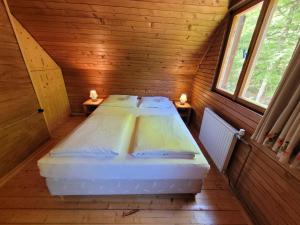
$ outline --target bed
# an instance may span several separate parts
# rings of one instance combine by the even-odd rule
[[[104,104],[98,107],[81,126],[68,136],[64,142],[43,157],[38,161],[38,165],[41,176],[45,177],[48,188],[52,195],[115,195],[144,194],[169,194],[190,193],[195,194],[201,191],[203,180],[206,176],[210,167],[176,110],[173,104],[166,106],[162,105],[158,107],[149,107],[146,103],[141,105],[138,101],[137,104],[116,106],[112,104]],[[91,138],[100,133],[102,128],[95,134],[95,128],[86,126],[88,123],[95,124],[95,121],[104,120],[105,116],[112,116],[116,114],[121,115],[132,115],[126,124],[121,126],[126,130],[121,132],[120,139],[122,143],[116,147],[118,155],[110,154],[106,157],[101,157],[90,151],[85,151],[85,155],[79,156],[77,151],[75,155],[68,155],[69,151],[61,152],[59,146],[64,144],[69,145],[68,141],[74,143],[71,139],[79,133],[83,126],[85,131],[87,131],[87,138]],[[141,132],[147,134],[147,130],[143,131],[144,124],[140,122],[141,131],[137,131],[138,118],[152,119],[151,125],[156,117],[159,118],[173,118],[170,126],[174,126],[183,133],[177,134],[177,138],[182,137],[197,149],[193,157],[188,157],[184,154],[178,156],[177,147],[182,148],[177,143],[175,147],[169,143],[168,134],[164,135],[165,131],[157,136],[163,136],[162,140],[175,157],[168,155],[168,152],[158,152],[159,156],[143,152],[139,154],[133,154],[132,149],[138,148],[149,141],[157,140],[157,138],[149,139],[149,134],[141,136]],[[117,135],[109,135],[113,138],[110,143],[114,143]],[[105,135],[111,129],[108,125],[104,125],[106,128]],[[150,129],[155,129],[155,125],[147,127]],[[133,116],[136,122],[131,122]],[[114,127],[119,122],[115,120]],[[83,142],[83,147],[87,144]],[[77,146],[82,144],[78,142]],[[102,151],[107,149],[103,147]],[[89,142],[93,142],[92,138]],[[61,154],[54,154],[57,152]]]

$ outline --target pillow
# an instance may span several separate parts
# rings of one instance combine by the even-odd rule
[[[109,95],[111,96],[107,97],[101,105],[102,106],[123,107],[137,107],[137,105],[138,101],[137,96],[123,95]]]
[[[139,106],[141,108],[168,108],[172,106],[172,102],[166,97],[158,96],[151,96],[147,97],[142,97],[141,102]]]

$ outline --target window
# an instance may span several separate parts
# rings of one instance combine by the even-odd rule
[[[225,57],[226,61],[222,65],[220,78],[218,82],[217,87],[232,94],[235,92],[236,87],[239,77],[242,68],[246,58],[251,39],[253,35],[255,28],[261,9],[262,3],[260,3],[238,14],[233,18],[232,27],[229,38],[228,46],[225,53]]]
[[[270,102],[273,95],[292,56],[294,50],[299,40],[300,28],[300,0],[284,0],[272,1],[267,0],[263,1],[253,1],[248,5],[241,8],[234,12],[232,16],[230,29],[225,50],[223,56],[222,63],[219,67],[217,80],[215,87],[216,91],[226,96],[259,112],[263,112]]]

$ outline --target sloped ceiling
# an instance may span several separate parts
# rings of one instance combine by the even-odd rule
[[[101,96],[117,93],[136,94],[140,95],[149,94],[158,94],[176,98],[182,92],[190,93],[191,83],[200,61],[209,43],[209,37],[227,12],[228,6],[228,0],[47,0],[9,0],[8,2],[12,13],[61,67],[63,71],[72,109],[75,113],[81,111],[81,103],[88,95],[88,91],[95,87]]]

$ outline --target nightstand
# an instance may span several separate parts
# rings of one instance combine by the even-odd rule
[[[180,115],[183,121],[188,125],[190,122],[191,117],[192,109],[191,105],[188,103],[183,104],[183,105],[178,101],[176,101],[175,104],[176,107],[178,112]]]
[[[86,115],[88,115],[92,113],[103,101],[104,100],[100,98],[100,99],[95,100],[97,101],[92,101],[92,99],[90,99],[86,100],[83,104],[83,108]]]

